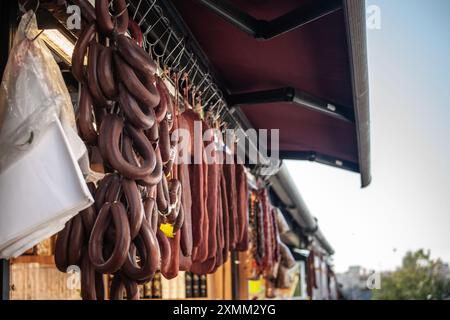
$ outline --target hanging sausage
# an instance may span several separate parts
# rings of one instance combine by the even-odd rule
[[[150,280],[159,268],[175,275],[179,267],[170,259],[174,250],[173,242],[180,238],[177,232],[184,223],[179,217],[182,190],[179,180],[167,179],[163,172],[169,151],[166,143],[170,141],[167,121],[171,115],[167,114],[169,100],[163,81],[159,78],[157,89],[155,74],[157,66],[142,47],[142,34],[137,24],[129,18],[126,0],[113,1],[113,13],[109,8],[109,1],[97,0],[95,9],[86,1],[78,0],[84,18],[83,29],[74,49],[72,60],[72,74],[80,83],[78,126],[81,136],[88,146],[97,147],[101,154],[106,175],[92,191],[95,198],[95,204],[71,220],[57,238],[55,258],[58,268],[65,272],[69,264],[80,265],[82,272],[82,298],[87,299],[101,299],[104,295],[101,274],[114,274],[110,295],[112,299],[124,297],[122,291],[126,290],[128,299],[137,299],[136,285]],[[160,230],[159,225],[166,222],[173,223],[176,235],[172,241]],[[151,139],[157,131],[160,139]],[[133,39],[124,35],[128,30]],[[83,63],[87,57],[87,67]]]

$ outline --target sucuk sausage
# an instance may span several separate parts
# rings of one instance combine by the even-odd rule
[[[94,145],[97,143],[97,139],[98,135],[96,130],[93,125],[94,121],[93,112],[93,103],[91,95],[86,85],[82,84],[81,86],[79,102],[78,115],[77,123],[80,135],[80,136],[85,143],[89,145]]]
[[[149,222],[154,233],[156,234],[157,229],[159,228],[158,221],[159,216],[157,211],[155,199],[154,199],[150,196],[148,196],[144,201],[144,207],[145,219]]]
[[[118,94],[118,90],[117,83],[113,70],[113,52],[112,48],[108,47],[101,46],[97,61],[97,75],[100,88],[105,97],[110,100],[116,100]]]
[[[212,164],[207,164],[208,169],[207,176],[207,185],[208,192],[206,200],[206,208],[208,216],[209,225],[208,248],[208,258],[211,258],[216,255],[217,249],[217,208],[218,204],[217,201],[219,196],[219,166],[217,162],[217,157],[216,152],[214,147],[214,136],[208,126],[204,123],[205,131],[208,129],[205,141],[205,149],[211,150],[209,155],[206,156],[214,161]]]
[[[236,182],[236,178],[235,163],[231,164],[224,164],[224,175],[226,180],[228,199],[229,221],[229,226],[230,248],[232,251],[235,247],[238,240],[238,236],[237,221],[237,201]]]
[[[98,107],[108,108],[112,105],[107,99],[101,90],[99,82],[97,70],[98,70],[98,57],[101,49],[101,45],[94,40],[92,40],[89,44],[88,60],[87,75],[87,84],[92,97]]]
[[[127,119],[131,124],[137,128],[147,130],[154,126],[156,121],[154,110],[150,108],[143,112],[136,100],[134,98],[122,84],[119,84],[119,102],[122,109]]]
[[[117,43],[117,49],[122,58],[132,67],[136,70],[140,70],[140,72],[151,74],[155,74],[157,67],[155,62],[151,58],[147,52],[134,41],[124,35],[118,35],[116,39]]]
[[[168,92],[168,89],[164,82],[164,80],[157,76],[156,81],[156,88],[160,94],[160,100],[158,104],[155,109],[156,118],[158,122],[161,122],[166,116],[169,108],[169,104],[173,103],[172,102],[170,95]]]
[[[192,267],[192,257],[190,256],[185,256],[182,251],[181,249],[179,252],[179,270],[182,271],[190,272]],[[183,231],[184,230],[179,231],[182,233]],[[182,238],[182,235],[181,236]]]
[[[94,226],[97,214],[96,211],[95,206],[94,204],[80,212],[80,214],[85,232],[85,236],[88,240],[93,227]],[[88,182],[87,185],[93,198],[95,197],[96,189],[95,184],[92,182]]]
[[[84,250],[82,257],[80,269],[81,271],[81,295],[83,300],[97,300],[96,279],[96,273],[94,267],[91,265],[87,251],[88,250]]]
[[[145,219],[138,235],[134,242],[135,245],[140,257],[140,265],[136,265],[136,261],[132,261],[132,257],[128,256],[123,265],[122,270],[126,275],[129,278],[136,281],[147,279],[151,279],[156,271],[160,262],[160,248],[156,237],[149,223]]]
[[[94,202],[97,212],[101,209],[102,206],[105,201],[106,194],[110,185],[117,175],[113,174],[108,174],[104,176],[104,177],[99,183],[95,194],[94,201]]]
[[[75,46],[73,51],[72,58],[72,65],[71,69],[73,75],[78,82],[83,82],[85,77],[84,72],[84,59],[86,55],[89,44],[94,37],[96,31],[95,22],[85,27],[81,33]]]
[[[219,165],[219,170],[218,191],[217,212],[217,220],[218,232],[217,236],[218,242],[218,246],[220,250],[222,258],[221,259],[223,263],[223,254],[222,252],[224,248],[225,242],[224,227],[223,222],[223,210],[222,206],[223,206],[221,179],[221,171],[222,167],[223,166]]]
[[[92,263],[97,271],[105,273],[113,273],[119,270],[122,266],[127,256],[130,244],[130,232],[128,220],[126,216],[125,208],[123,206],[120,202],[111,203],[105,203],[101,209],[91,234],[89,242],[89,256]],[[113,251],[109,258],[105,260],[103,256],[103,237],[110,224],[112,218],[115,228],[115,238]]]
[[[58,270],[62,272],[66,272],[69,265],[68,260],[68,250],[72,220],[69,220],[66,224],[63,230],[58,233],[55,245],[55,263]]]
[[[127,300],[139,300],[139,293],[138,288],[136,282],[126,278],[124,275],[114,275],[113,279],[111,283],[110,292],[110,296],[111,300],[123,300],[123,292],[125,289],[126,293]]]
[[[237,195],[237,214],[238,220],[239,234],[238,241],[236,245],[236,249],[240,251],[244,251],[248,250],[248,235],[249,231],[248,220],[248,185],[247,178],[245,170],[244,165],[240,164],[236,166],[236,173]]]
[[[170,139],[169,129],[167,117],[160,122],[159,127],[159,145],[161,153],[161,158],[163,163],[166,164],[170,159],[171,154]]]
[[[273,243],[273,259],[275,263],[281,262],[280,261],[280,248],[279,244],[280,240],[279,231],[277,221],[277,213],[276,209],[272,206],[271,215],[272,213],[271,219],[272,217],[272,223]]]
[[[161,258],[160,266],[160,270],[167,270],[169,267],[171,256],[172,255],[169,240],[162,230],[158,228],[156,235],[160,250],[160,260]]]
[[[124,176],[132,180],[143,179],[152,173],[156,165],[156,158],[153,148],[143,134],[136,130],[131,126],[127,126],[127,132],[131,137],[135,146],[138,150],[143,159],[141,166],[134,165],[125,160],[119,147],[120,139],[123,132],[124,124],[123,120],[116,115],[108,114],[102,122],[99,134],[99,147],[103,157],[111,166]]]
[[[197,115],[190,111],[186,111],[182,115],[189,130],[191,141],[190,148],[191,152],[191,159],[194,160],[192,164],[189,165],[189,174],[192,199],[192,207],[191,211],[192,219],[193,248],[199,247],[202,242],[206,240],[207,235],[203,235],[203,227],[205,223],[205,215],[204,200],[203,196],[204,192],[203,188],[204,184],[203,168],[202,164],[196,164],[195,160],[202,160],[202,148],[203,144],[201,134],[194,135],[194,122],[199,120]]]
[[[134,71],[118,54],[114,54],[113,57],[115,63],[114,63],[118,76],[121,81],[127,88],[130,93],[132,93],[135,98],[147,108],[155,108],[159,104],[160,100],[160,96],[157,90],[154,86],[149,84],[149,79],[153,75],[145,75],[149,78],[144,79],[145,85],[139,78]]]
[[[182,191],[181,196],[184,213],[184,222],[182,226],[180,244],[180,248],[183,255],[187,257],[192,255],[193,244],[192,225],[192,217],[191,212],[192,202],[191,187],[190,183],[189,166],[185,161],[181,161],[176,165],[176,169],[178,172],[178,179],[180,180],[182,187]],[[179,115],[175,119],[175,127],[181,129],[189,129],[183,117]],[[177,148],[176,153],[181,159],[185,159],[184,154],[187,151],[183,149],[178,144]]]
[[[138,23],[132,19],[129,19],[128,26],[128,30],[132,39],[136,42],[138,46],[142,47],[143,45],[143,36],[142,32]]]
[[[161,181],[163,172],[162,167],[162,162],[159,149],[158,147],[155,151],[155,155],[156,161],[155,167],[152,173],[148,175],[143,178],[136,180],[138,184],[143,186],[152,187],[156,186]],[[124,134],[122,142],[123,156],[125,160],[136,167],[140,167],[141,165],[140,161],[134,151],[131,138],[126,134]]]
[[[174,278],[178,275],[180,259],[180,233],[176,233],[173,238],[168,238],[171,250],[171,254],[170,257],[169,262],[166,268],[161,268],[161,272],[164,277],[169,280]]]
[[[223,172],[222,171],[221,180],[222,202],[222,208],[223,228],[224,236],[223,257],[223,262],[225,263],[228,259],[229,252],[230,248],[230,243],[229,220],[228,198],[226,182]]]
[[[159,126],[155,124],[149,129],[145,131],[145,133],[147,137],[154,145],[158,144],[159,140]]]
[[[141,196],[135,181],[127,179],[122,179],[121,185],[123,193],[125,198],[125,202],[123,202],[127,204],[131,239],[134,239],[140,232],[144,217],[144,208],[143,208]]]
[[[68,265],[80,265],[83,246],[85,241],[84,229],[81,216],[82,215],[78,214],[72,219],[72,224],[69,238],[70,236],[68,247]]]

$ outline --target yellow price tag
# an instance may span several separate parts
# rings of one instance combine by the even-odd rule
[[[166,236],[170,238],[174,238],[173,229],[173,225],[168,223],[164,223],[160,225],[160,228]]]

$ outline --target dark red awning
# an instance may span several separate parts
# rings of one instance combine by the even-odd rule
[[[363,186],[370,184],[368,89],[365,32],[365,9],[363,0],[340,1],[332,0],[252,0],[215,1],[201,0],[172,0],[181,16],[208,58],[215,72],[228,92],[228,102],[236,102],[255,129],[280,129],[280,152],[283,158],[314,160],[361,173]],[[337,3],[339,7],[310,22],[271,39],[265,39],[263,34],[257,34],[260,26],[279,17],[296,11],[286,22],[290,23],[308,13],[333,7]],[[266,94],[270,94],[271,89],[279,94],[286,93],[286,97],[257,101]],[[241,21],[248,24],[237,26],[230,21],[237,12],[238,25]],[[225,6],[226,12],[210,6]],[[306,100],[291,96],[296,93],[302,98],[306,95]],[[309,105],[309,101],[317,102],[318,107]],[[257,31],[253,34],[247,30],[253,28]]]

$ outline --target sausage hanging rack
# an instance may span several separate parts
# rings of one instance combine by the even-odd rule
[[[193,52],[189,47],[185,36],[180,36],[179,32],[172,27],[170,19],[166,16],[162,6],[164,1],[152,0],[130,0],[128,8],[131,16],[139,25],[143,33],[144,48],[158,63],[162,71],[166,66],[182,75],[185,72],[189,77],[189,81],[196,91],[201,93],[204,108],[214,112],[217,118],[227,110],[223,92],[215,82],[211,73],[208,69]],[[181,85],[185,84],[182,78]]]
[[[240,117],[236,118],[235,111],[228,107],[224,94],[217,75],[211,67],[206,56],[200,48],[184,23],[179,17],[177,12],[168,0],[129,0],[128,8],[130,15],[140,27],[143,33],[144,48],[157,62],[162,71],[166,66],[180,74],[187,73],[191,85],[197,92],[201,92],[202,100],[202,108],[212,113],[215,119],[220,121],[221,127],[237,130],[244,134],[245,138],[258,152],[258,162],[252,170],[253,174],[266,180],[269,176],[261,174],[261,170],[270,166],[275,174],[281,163],[274,164],[257,149],[258,143],[245,133]],[[180,86],[185,85],[185,79],[180,80]],[[183,28],[183,33],[179,30]]]

